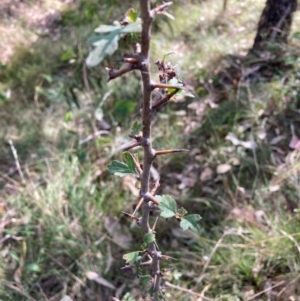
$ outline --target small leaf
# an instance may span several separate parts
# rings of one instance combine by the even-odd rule
[[[101,121],[102,121],[104,116],[103,111],[101,108],[97,108],[94,113],[94,115],[96,119],[96,120]]]
[[[119,30],[113,32],[108,35],[102,36],[100,40],[94,43],[95,47],[89,54],[86,60],[86,64],[90,67],[98,65],[104,58],[107,55],[112,55],[118,48],[118,41],[120,37],[118,33],[119,33]]]
[[[135,121],[131,128],[132,132],[131,131],[131,135],[139,135],[139,134],[143,127],[143,125],[139,123],[136,121]]]
[[[159,202],[159,207],[161,211],[160,216],[164,217],[165,218],[169,218],[174,217],[177,211],[177,206],[175,201],[171,196],[165,195],[161,196],[157,195],[155,197]]]
[[[126,263],[130,264],[134,264],[136,262],[140,259],[139,253],[141,252],[139,251],[135,251],[137,252],[132,252],[125,254],[124,254],[122,258],[126,261]]]
[[[231,165],[227,164],[221,164],[217,166],[217,173],[220,174],[224,174],[228,172],[231,168]]]
[[[31,264],[27,264],[25,267],[25,269],[31,272],[36,272],[38,273],[42,271],[41,266],[36,263],[29,263]]]
[[[175,77],[172,78],[172,79],[168,81],[168,85],[169,84],[180,89],[184,88],[183,87],[183,84],[179,82],[177,78]],[[174,90],[172,87],[170,90]]]
[[[293,134],[291,139],[289,143],[289,147],[292,149],[296,149],[300,148],[300,139],[294,134]]]
[[[151,281],[152,279],[150,275],[144,275],[142,276],[141,277],[140,282],[142,287],[146,290],[148,290],[149,289],[151,285]]]
[[[72,113],[73,112],[69,111],[65,114],[65,121],[68,122],[72,120]]]
[[[182,96],[186,97],[195,98],[195,97],[189,90],[185,88],[184,84],[181,82],[175,77],[168,81],[168,85],[169,84],[181,90],[176,93],[176,96]],[[168,93],[172,93],[175,89],[173,88],[169,88],[168,91]]]
[[[152,233],[147,233],[144,237],[144,243],[149,244],[155,241],[155,235]]]
[[[129,152],[125,152],[123,153],[123,157],[125,161],[125,162],[130,170],[132,171],[130,172],[137,174],[133,155]]]
[[[130,174],[133,174],[132,170],[124,163],[119,161],[114,160],[111,164],[107,166],[108,171],[113,174],[117,176],[123,177]]]
[[[183,217],[187,215],[186,214],[189,212],[184,208],[182,207],[178,209],[176,213],[175,218],[179,220],[182,220]]]
[[[138,15],[138,11],[133,8],[130,8],[126,13],[126,15],[125,15],[129,23],[132,23],[137,21]]]
[[[195,97],[191,92],[186,89],[183,88],[182,90],[182,94],[184,97],[195,98]]]
[[[197,223],[201,218],[201,216],[197,214],[192,214],[183,217],[180,223],[180,227],[184,230],[186,230],[189,228],[194,232],[199,233],[201,229],[200,228],[199,224]]]

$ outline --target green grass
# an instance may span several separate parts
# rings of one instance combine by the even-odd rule
[[[263,290],[272,286],[272,300],[288,300],[299,296],[299,247],[300,243],[299,210],[299,150],[291,151],[288,146],[291,136],[291,124],[299,137],[299,61],[297,57],[299,13],[295,14],[290,43],[282,60],[270,63],[264,70],[264,78],[251,84],[239,82],[232,89],[226,72],[233,71],[234,78],[239,69],[233,64],[249,68],[253,67],[253,59],[242,59],[252,44],[258,19],[264,4],[259,1],[249,0],[244,3],[230,0],[225,15],[220,16],[223,1],[186,2],[184,8],[177,3],[171,11],[175,17],[175,22],[167,21],[163,15],[154,26],[152,62],[159,60],[168,52],[176,52],[167,58],[178,65],[178,73],[193,88],[196,98],[185,102],[175,102],[161,109],[154,128],[154,148],[189,148],[191,153],[160,157],[154,164],[161,175],[161,185],[157,194],[170,194],[191,213],[200,213],[202,232],[198,235],[178,231],[176,222],[160,220],[157,232],[157,240],[162,252],[179,260],[163,263],[165,279],[181,288],[187,288],[216,300],[269,300]],[[74,300],[107,300],[115,293],[106,285],[100,285],[88,277],[90,270],[120,289],[120,300],[127,292],[132,295],[123,300],[138,300],[143,294],[133,274],[119,269],[124,264],[122,254],[139,249],[142,239],[140,229],[122,216],[120,211],[132,211],[139,197],[134,178],[116,179],[107,173],[106,167],[113,158],[120,159],[119,147],[129,141],[128,135],[132,120],[138,120],[141,92],[138,76],[119,78],[107,84],[104,68],[84,69],[83,62],[88,52],[85,42],[99,22],[108,22],[121,18],[126,9],[108,0],[100,13],[96,1],[79,1],[68,7],[56,6],[60,11],[61,38],[55,41],[49,36],[38,36],[25,17],[15,27],[20,29],[14,43],[21,42],[7,62],[2,62],[0,73],[0,142],[0,211],[1,217],[0,300],[61,300],[62,296],[68,295]],[[188,294],[178,289],[167,289],[166,294],[170,300],[197,300],[197,296]],[[227,138],[230,133],[243,142],[255,141],[258,148],[248,149],[241,145],[235,145]],[[102,116],[111,129],[101,136],[88,138],[92,133],[103,129]],[[217,175],[217,166],[228,163],[232,168],[228,173]],[[105,62],[105,66],[117,63],[113,57]],[[202,178],[204,170],[211,170],[207,179]],[[47,2],[40,10],[49,9]],[[153,80],[158,71],[153,67]],[[12,155],[15,148],[18,160]],[[5,20],[0,26],[8,26]]]

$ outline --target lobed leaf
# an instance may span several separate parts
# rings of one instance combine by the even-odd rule
[[[144,243],[149,244],[155,241],[155,235],[152,233],[147,233],[144,237]]]
[[[131,128],[132,132],[131,131],[131,135],[139,135],[141,130],[142,130],[143,126],[143,125],[139,123],[136,121],[135,121]]]
[[[177,209],[176,201],[170,196],[166,195],[160,196],[161,195],[156,195],[155,198],[159,201],[159,205],[158,205],[161,211],[159,215],[165,218],[170,218],[176,215]]]
[[[113,32],[108,35],[102,36],[102,37],[99,41],[95,42],[94,41],[94,46],[96,46],[89,54],[86,60],[86,62],[87,66],[92,67],[97,65],[103,60],[105,56],[110,55],[112,55],[118,48],[118,41],[120,37],[119,36],[116,32]]]
[[[133,8],[130,8],[126,13],[125,15],[127,20],[128,20],[129,23],[133,23],[133,22],[137,21],[139,13],[138,11]]]
[[[130,170],[131,170],[132,173],[137,174],[136,167],[134,161],[134,159],[133,155],[129,152],[125,152],[123,153],[123,157],[125,161],[125,162]]]
[[[198,223],[198,222],[201,218],[201,216],[197,214],[192,214],[183,217],[180,223],[180,226],[184,231],[188,229],[189,227],[193,232],[198,233],[199,233],[201,229]]]
[[[118,41],[122,34],[131,33],[137,33],[141,32],[142,24],[141,19],[138,18],[136,21],[125,26],[115,25],[102,25],[95,29],[95,32],[101,33],[101,35],[94,37],[90,39],[89,43],[92,43],[95,47],[90,53],[87,58],[86,61],[87,66],[92,67],[97,65],[103,60],[105,56],[113,54],[118,48]]]
[[[127,262],[126,263],[130,264],[134,264],[136,262],[140,259],[139,253],[141,252],[139,251],[134,251],[136,252],[131,252],[123,255],[123,259]]]
[[[113,174],[117,176],[123,177],[127,175],[135,173],[128,167],[128,165],[122,162],[115,160],[111,163],[111,164],[107,166],[108,171],[112,174]]]

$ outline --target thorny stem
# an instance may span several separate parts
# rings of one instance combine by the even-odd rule
[[[144,200],[145,204],[142,208],[142,214],[141,225],[144,235],[152,232],[149,222],[150,207],[149,200],[146,196],[150,195],[149,188],[150,170],[155,154],[154,150],[152,149],[151,134],[151,94],[152,92],[149,65],[149,52],[150,44],[151,26],[153,19],[153,12],[151,12],[149,0],[140,0],[141,15],[142,21],[141,50],[141,73],[143,85],[143,109],[142,113],[143,127],[143,138],[148,142],[143,145],[144,151],[144,157],[143,172],[141,176],[141,188],[140,193]],[[158,301],[158,294],[160,290],[161,275],[160,272],[160,263],[158,251],[155,242],[148,244],[148,251],[152,259],[152,265],[153,289],[154,293],[153,297],[153,301]]]

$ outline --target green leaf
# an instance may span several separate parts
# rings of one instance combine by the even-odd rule
[[[144,290],[146,290],[150,289],[152,277],[149,275],[145,275],[141,276],[140,280],[141,286],[142,286]]]
[[[130,172],[137,174],[136,169],[135,162],[134,164],[134,159],[133,155],[129,152],[125,152],[123,153],[123,157],[125,161],[125,162],[130,170],[132,171]]]
[[[116,31],[114,31],[108,35],[102,36],[100,40],[94,43],[96,47],[91,51],[86,60],[86,64],[90,67],[98,65],[104,58],[104,57],[108,55],[112,55],[118,48],[118,41],[120,37]]]
[[[68,122],[72,120],[72,113],[73,112],[69,111],[65,114],[65,121]]]
[[[127,262],[126,263],[130,264],[134,264],[136,262],[140,259],[139,253],[141,252],[139,251],[134,251],[136,252],[131,252],[123,255],[123,259]]]
[[[130,174],[133,174],[132,170],[124,163],[119,161],[114,160],[111,164],[107,166],[108,171],[113,174],[117,176],[123,177]]]
[[[37,273],[42,271],[41,266],[36,263],[30,263],[29,265],[28,263],[25,267],[25,269],[31,272],[37,272]]]
[[[189,90],[184,87],[183,88],[181,91],[181,92],[184,97],[195,98],[195,97]]]
[[[144,243],[149,244],[155,241],[155,235],[152,233],[147,233],[144,237]]]
[[[92,37],[88,43],[92,43],[95,47],[90,53],[86,61],[87,66],[92,67],[97,65],[103,60],[105,56],[113,54],[118,48],[118,41],[123,33],[137,33],[141,32],[142,24],[141,20],[137,18],[137,21],[129,24],[125,26],[113,25],[102,25],[95,29],[95,31],[102,34],[97,37]]]
[[[198,222],[201,218],[201,216],[197,214],[192,214],[183,217],[180,223],[180,227],[184,230],[186,230],[189,228],[194,232],[199,233],[201,229],[198,223]]]
[[[101,25],[94,30],[94,31],[98,33],[105,34],[107,34],[114,31],[118,30],[122,28],[121,25]]]
[[[73,49],[72,47],[68,47],[65,52],[61,55],[61,61],[67,61],[73,58],[74,54],[75,54]]]
[[[133,8],[129,9],[126,13],[126,18],[127,18],[129,23],[133,23],[133,22],[137,21],[138,15],[138,11]]]
[[[179,81],[176,77],[175,77],[168,81],[168,85],[169,84],[181,90],[177,92],[176,95],[177,96],[181,95],[185,97],[195,98],[195,97],[190,91],[185,88],[183,83]],[[168,91],[168,93],[172,93],[175,89],[173,88],[169,88]]]
[[[142,28],[142,23],[141,19],[137,19],[137,21],[133,23],[131,23],[121,28],[123,29],[119,30],[122,32],[120,33],[137,33],[141,32]]]
[[[177,206],[175,201],[171,196],[165,195],[161,196],[157,195],[154,197],[160,202],[159,205],[160,211],[161,209],[160,216],[161,216],[165,218],[169,218],[174,217],[177,211]]]
[[[168,85],[169,84],[180,89],[182,89],[183,85],[183,83],[180,83],[176,77],[172,78],[172,79],[168,81]]]
[[[178,214],[182,215],[180,216],[184,216],[188,213],[187,210],[185,208],[181,207],[182,208],[179,208],[177,212],[178,212]]]
[[[131,135],[139,135],[139,134],[143,127],[143,125],[139,123],[136,121],[135,121],[131,128],[132,132],[131,131]]]

